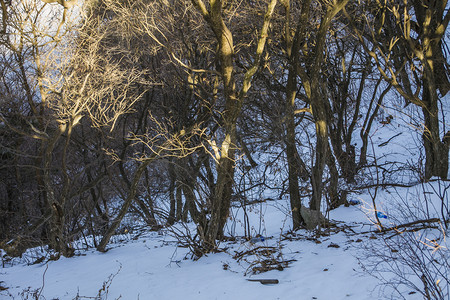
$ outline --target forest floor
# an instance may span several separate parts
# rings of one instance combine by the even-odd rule
[[[385,240],[376,230],[374,215],[369,195],[354,198],[360,203],[349,207],[339,207],[328,216],[334,225],[329,228],[323,228],[320,236],[304,230],[292,232],[287,199],[268,201],[247,206],[245,213],[242,208],[234,208],[225,233],[235,237],[219,245],[220,252],[206,255],[197,260],[193,260],[188,248],[182,247],[170,230],[165,229],[158,232],[152,232],[142,229],[115,236],[106,253],[99,253],[92,249],[79,249],[74,257],[36,263],[36,259],[45,254],[40,248],[30,249],[23,257],[7,261],[3,258],[4,268],[0,269],[0,299],[206,299],[358,299],[422,299],[423,297],[409,285],[392,287],[381,283],[379,274],[386,278],[397,276],[389,272],[381,274],[380,269],[370,269],[368,250],[378,245],[383,249]],[[395,213],[395,195],[387,191],[379,193],[380,199],[390,199],[385,203],[379,200],[379,205],[388,217],[381,219],[387,227],[394,223],[391,213]],[[260,233],[265,239],[253,243],[243,238],[245,230],[255,236]],[[413,199],[410,189],[395,193],[399,199]],[[271,285],[249,280],[268,279],[275,280]],[[178,224],[177,230],[187,230]]]

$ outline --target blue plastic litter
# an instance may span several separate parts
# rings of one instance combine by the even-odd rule
[[[357,200],[350,200],[349,203],[351,205],[357,205],[361,204],[361,201]]]
[[[254,244],[254,243],[263,242],[265,241],[265,238],[262,236],[259,236],[251,238],[250,242]]]
[[[384,214],[381,212],[377,212],[377,216],[378,218],[382,218],[387,219],[388,217]]]

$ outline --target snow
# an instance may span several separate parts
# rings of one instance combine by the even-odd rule
[[[364,272],[358,262],[359,244],[358,239],[367,239],[369,235],[356,235],[352,232],[376,229],[366,217],[361,205],[339,208],[331,212],[331,218],[352,228],[316,238],[312,234],[302,230],[292,234],[289,227],[291,220],[286,216],[287,200],[276,200],[257,204],[248,212],[254,235],[261,224],[261,234],[265,237],[265,241],[253,244],[243,239],[221,243],[220,248],[226,251],[205,256],[197,260],[192,260],[187,248],[177,247],[177,241],[166,231],[140,233],[139,238],[127,233],[125,243],[118,236],[105,254],[91,250],[80,250],[75,257],[32,265],[22,262],[1,269],[1,285],[9,288],[0,293],[1,299],[26,299],[27,291],[29,296],[37,289],[43,299],[84,299],[97,296],[102,288],[100,299],[296,299],[378,299],[378,280]],[[238,253],[242,253],[260,247],[274,247],[273,258],[282,261],[293,261],[281,271],[273,270],[259,274],[252,274],[251,268],[254,261],[263,259],[262,255],[254,255],[246,256],[239,260],[233,257]],[[230,220],[227,228],[234,226],[237,236],[244,234],[242,222],[235,222],[243,213],[235,208],[235,220]],[[279,284],[264,285],[246,280],[250,278],[255,279],[279,279]],[[418,294],[406,295],[407,299],[422,299]],[[265,214],[261,221],[261,209]]]

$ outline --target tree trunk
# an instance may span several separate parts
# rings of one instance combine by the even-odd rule
[[[329,144],[328,147],[327,164],[330,174],[328,189],[328,210],[334,209],[347,202],[345,196],[340,197],[339,190],[339,174],[336,165],[335,159],[331,150],[331,146]]]
[[[50,226],[50,237],[49,246],[56,251],[56,259],[61,255],[68,256],[73,256],[73,250],[68,245],[64,234],[65,222],[65,214],[64,210],[65,204],[65,193],[61,193],[59,201],[56,196],[51,177],[52,177],[50,172],[53,152],[57,142],[66,130],[67,124],[61,124],[54,136],[49,140],[47,142],[43,159],[43,167],[42,178],[48,207],[51,213]]]
[[[176,208],[175,219],[177,222],[182,220],[183,214],[183,208],[182,193],[182,189],[179,183],[176,186]]]
[[[293,39],[291,37],[291,26],[290,1],[284,1],[283,4],[285,8],[285,32],[286,46],[289,62],[289,70],[285,92],[286,96],[286,152],[288,167],[288,173],[290,202],[293,225],[293,229],[295,230],[305,225],[305,221],[302,216],[302,206],[299,188],[299,176],[306,181],[309,177],[306,167],[298,154],[296,143],[295,106],[295,100],[297,96],[297,78],[298,74],[300,49],[305,38],[306,31],[306,27],[309,17],[311,0],[307,0],[302,3],[301,15],[298,21]]]
[[[313,167],[312,172],[311,182],[313,190],[312,197],[310,203],[310,209],[320,212],[321,200],[323,188],[323,184],[322,180],[324,168],[327,159],[328,151],[328,135],[326,115],[323,104],[321,106],[322,99],[316,98],[311,105],[314,117],[316,132],[315,162]]]
[[[429,179],[433,176],[437,176],[443,179],[447,179],[448,170],[449,164],[448,166],[449,148],[442,140],[441,142],[439,135],[438,118],[431,112],[428,109],[424,108],[423,113],[425,121],[425,127],[424,132],[422,136],[424,145],[426,158],[425,167],[425,180]]]
[[[176,194],[175,196],[176,190],[176,177],[174,169],[173,161],[169,161],[168,171],[169,173],[169,182],[170,180],[169,187],[169,193],[170,205],[168,217],[167,221],[167,225],[172,225],[175,223],[176,219]]]
[[[298,154],[296,146],[295,120],[294,115],[296,91],[296,82],[295,78],[297,75],[295,71],[291,67],[288,77],[288,82],[286,90],[287,103],[286,104],[287,113],[286,128],[286,152],[288,167],[289,190],[291,210],[294,230],[299,229],[304,223],[301,213],[301,201],[299,187],[299,173],[297,160]]]
[[[130,189],[124,203],[121,208],[119,213],[116,217],[112,222],[112,223],[104,235],[97,248],[98,251],[102,252],[106,252],[106,246],[113,235],[119,226],[122,220],[126,214],[133,201],[135,197],[138,185],[141,177],[143,173],[148,166],[157,156],[153,156],[150,158],[148,158],[140,164],[134,175],[133,180],[131,183]]]
[[[252,79],[258,69],[266,42],[271,18],[277,2],[276,0],[271,0],[264,16],[264,22],[259,35],[254,63],[245,73],[242,84],[242,88],[239,93],[236,91],[234,71],[234,47],[233,36],[225,23],[223,16],[222,8],[224,4],[222,0],[210,0],[208,9],[203,0],[192,0],[193,3],[201,13],[213,32],[219,45],[218,58],[220,65],[219,73],[220,72],[224,90],[225,108],[223,115],[223,120],[224,138],[221,144],[217,168],[217,180],[212,201],[211,216],[205,231],[204,240],[204,247],[206,252],[209,252],[215,248],[217,238],[223,236],[223,228],[228,217],[234,180],[235,158],[237,140],[236,125],[238,117],[241,111],[242,103],[251,85]]]
[[[216,239],[223,237],[223,229],[229,214],[234,178],[235,162],[234,160],[235,152],[234,148],[227,151],[229,157],[222,155],[217,166],[217,180],[212,201],[211,216],[206,229],[204,242],[205,244],[205,250],[208,252],[214,249],[216,245]],[[223,143],[233,145],[229,133]],[[225,149],[222,146],[222,151]]]
[[[185,184],[182,187],[183,193],[185,197],[185,210],[187,210],[195,224],[199,224],[200,222],[200,213],[197,209],[196,202],[196,197],[193,188],[193,186]],[[187,221],[187,217],[185,218],[184,221]]]
[[[437,91],[435,85],[426,77],[427,73],[425,72],[423,80],[423,101],[426,105],[422,110],[424,117],[424,127],[423,140],[426,158],[425,167],[425,180],[429,179],[433,176],[437,176],[447,180],[448,166],[448,156],[449,148],[440,138],[438,99]]]
[[[326,101],[325,96],[322,91],[322,87],[320,83],[321,79],[321,71],[323,64],[325,48],[325,43],[328,30],[332,20],[336,14],[344,8],[348,0],[341,1],[330,4],[324,17],[321,22],[316,40],[316,45],[314,51],[313,63],[311,71],[310,86],[310,105],[315,124],[316,134],[315,161],[312,172],[311,182],[313,190],[312,197],[310,201],[310,209],[315,210],[317,215],[319,220],[322,193],[323,189],[323,184],[322,180],[324,168],[327,158],[329,148],[328,143],[328,131]]]
[[[440,139],[438,99],[438,89],[443,97],[450,91],[450,84],[447,73],[445,68],[446,64],[442,42],[445,32],[450,20],[448,10],[446,13],[446,1],[413,1],[412,3],[415,13],[417,27],[418,39],[411,39],[409,31],[405,36],[411,49],[421,61],[423,68],[422,79],[422,100],[413,99],[416,104],[421,106],[424,117],[424,127],[423,139],[426,158],[424,179],[427,180],[434,176],[438,176],[446,180],[449,165],[448,160],[448,145]]]
[[[200,152],[198,160],[195,165],[191,157],[179,159],[180,179],[181,183],[177,187],[177,215],[180,214],[180,217],[183,222],[188,222],[188,214],[190,214],[192,220],[195,224],[199,224],[200,220],[200,213],[197,208],[197,199],[195,193],[195,188],[200,171],[201,166],[208,161],[209,157],[204,152]],[[182,194],[184,194],[185,203],[183,207],[182,198]]]

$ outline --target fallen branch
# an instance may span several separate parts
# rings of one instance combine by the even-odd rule
[[[278,248],[265,246],[260,246],[253,249],[247,251],[241,252],[236,252],[236,254],[232,257],[235,259],[236,259],[238,263],[244,256],[249,255],[253,255],[258,253],[258,250],[267,251],[268,253],[272,252],[272,253]]]
[[[403,228],[410,227],[417,224],[425,224],[436,223],[442,221],[438,218],[433,218],[429,219],[423,220],[418,220],[411,222],[394,226],[386,228],[381,229],[383,230],[376,229],[378,230],[373,230],[369,231],[361,232],[361,234],[374,233],[384,233],[389,231],[398,230],[399,228]],[[426,228],[428,227],[423,227]]]

